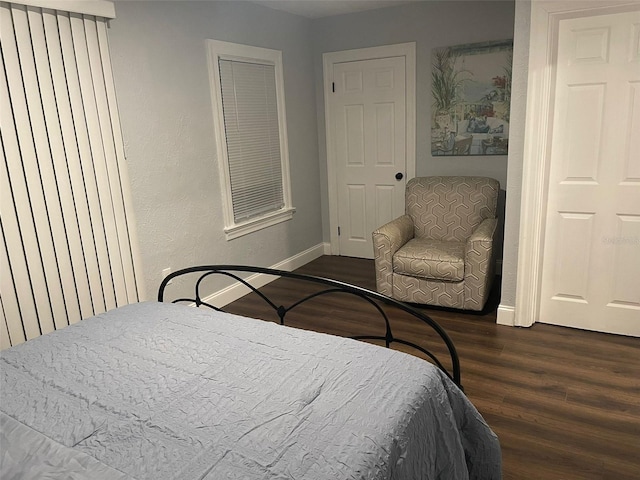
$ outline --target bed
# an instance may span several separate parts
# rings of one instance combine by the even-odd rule
[[[122,479],[328,479],[497,479],[502,475],[499,440],[461,390],[459,358],[449,337],[436,322],[411,307],[366,289],[336,281],[289,272],[246,266],[205,266],[181,270],[164,279],[157,300],[124,306],[6,350],[0,353],[0,476],[3,480],[25,478]],[[202,298],[202,285],[218,274],[250,287],[247,275],[276,275],[292,281],[316,284],[320,288],[287,306],[265,297],[260,290],[252,292],[274,311],[275,323],[222,312]],[[288,315],[316,300],[337,295],[368,303],[383,325],[383,334],[345,338],[286,326]],[[449,357],[444,363],[416,341],[396,338],[392,330],[393,316],[388,309],[402,311],[428,326],[442,340]],[[168,300],[166,290],[170,282],[196,277],[194,297]],[[417,349],[431,361],[359,340],[377,341],[388,347],[398,344]]]

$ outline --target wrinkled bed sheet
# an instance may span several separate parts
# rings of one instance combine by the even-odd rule
[[[1,479],[122,479],[264,479],[407,479],[500,479],[500,448],[497,438],[462,392],[431,364],[410,355],[348,339],[285,327],[272,323],[181,305],[146,302],[119,308],[0,353]]]

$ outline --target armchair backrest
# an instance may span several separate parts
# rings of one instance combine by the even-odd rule
[[[497,180],[485,177],[451,176],[433,176],[431,177],[417,177],[407,181],[405,198],[406,204],[406,213],[412,218],[416,237],[447,241],[466,241],[484,219],[496,217],[498,195],[500,187]]]

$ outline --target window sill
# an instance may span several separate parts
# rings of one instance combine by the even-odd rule
[[[295,208],[289,207],[269,214],[261,217],[227,227],[224,229],[226,240],[231,240],[242,236],[277,224],[286,221],[290,220],[295,212]]]

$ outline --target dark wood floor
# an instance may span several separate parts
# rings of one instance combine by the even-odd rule
[[[504,480],[517,479],[573,480],[582,479],[640,479],[640,339],[570,329],[537,323],[531,328],[518,328],[495,325],[499,293],[496,288],[485,312],[473,314],[441,309],[419,308],[444,327],[455,343],[461,360],[463,386],[467,395],[499,437],[503,453],[503,476]],[[302,311],[291,324],[295,326],[342,335],[361,333],[363,328],[369,329],[367,312],[347,299]],[[341,280],[375,290],[373,260],[325,256],[305,265],[299,272]],[[260,318],[266,313],[251,294],[226,308],[230,311]],[[279,280],[263,288],[271,294],[287,295],[292,286],[289,280]],[[395,320],[403,334],[420,335],[419,329],[400,318]]]

